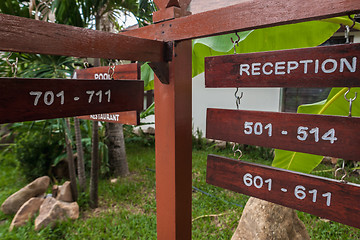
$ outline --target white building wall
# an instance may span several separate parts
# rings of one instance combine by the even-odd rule
[[[194,132],[198,127],[205,136],[206,131],[206,109],[209,108],[236,109],[236,104],[234,95],[236,88],[205,88],[205,83],[204,72],[193,78],[192,85],[193,89],[192,96],[192,105],[193,127]],[[239,95],[242,90],[243,94],[241,101],[240,109],[243,110],[276,111],[280,111],[281,93],[280,88],[239,88]]]

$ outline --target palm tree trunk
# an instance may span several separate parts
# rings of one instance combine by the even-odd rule
[[[108,142],[107,142],[109,153],[109,159],[110,167],[115,177],[121,177],[125,176],[129,174],[128,163],[127,163],[125,146],[123,130],[123,124],[110,123],[108,125],[107,123],[107,128]]]
[[[97,208],[98,206],[98,188],[99,168],[99,150],[98,146],[99,144],[98,125],[98,121],[93,121],[92,143],[92,152],[91,167],[91,171],[90,176],[91,174],[90,181],[90,207],[93,208]]]
[[[76,202],[78,196],[77,187],[76,176],[75,167],[73,155],[72,146],[70,137],[67,132],[65,128],[64,130],[65,134],[66,148],[67,152],[68,166],[71,185],[71,190],[74,202],[75,200]],[[69,118],[65,118],[66,125],[69,131],[71,131]]]
[[[78,172],[79,184],[81,192],[85,192],[86,186],[85,166],[84,161],[84,154],[82,145],[82,141],[80,127],[80,121],[78,118],[74,118],[74,124],[76,141],[77,151],[77,166]]]

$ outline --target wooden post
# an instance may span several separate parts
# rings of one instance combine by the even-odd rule
[[[191,239],[191,225],[192,161],[192,140],[191,136],[192,128],[192,93],[191,45],[191,41],[183,41],[174,44],[173,59],[169,64],[169,84],[162,84],[159,79],[155,76],[156,135],[156,188],[157,210],[157,229],[158,239],[163,240],[180,239],[182,240]]]

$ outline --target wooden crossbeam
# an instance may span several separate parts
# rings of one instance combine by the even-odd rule
[[[125,35],[134,36],[151,39],[160,39],[166,41],[184,40],[229,33],[237,31],[241,31],[282,25],[346,15],[360,12],[360,1],[348,0],[309,0],[305,1],[291,0],[275,0],[271,1],[255,0],[244,1],[240,0],[238,4],[210,11],[179,18],[141,28],[124,33]]]
[[[102,113],[106,113],[120,111],[143,110],[143,81],[125,80],[121,81],[103,80],[84,80],[62,79],[24,79],[0,78],[0,123],[18,122],[45,119]]]
[[[0,50],[5,51],[59,55],[81,57],[87,57],[113,59],[162,62],[160,61],[164,61],[164,43],[159,41],[143,39],[117,34],[64,25],[51,23],[25,18],[2,14],[0,14]]]
[[[331,116],[304,114],[284,113],[218,109],[207,109],[206,138],[228,141],[244,144],[254,145],[308,153],[326,156],[338,157],[348,160],[358,161],[360,154],[360,135],[353,129],[359,129],[360,125],[360,118],[356,117]]]
[[[240,161],[213,155],[209,155],[207,163],[207,175],[206,179],[207,183],[233,191],[258,198],[315,215],[351,226],[360,228],[360,220],[359,215],[360,208],[359,204],[360,196],[360,185],[348,183],[343,183],[339,181],[301,173]]]

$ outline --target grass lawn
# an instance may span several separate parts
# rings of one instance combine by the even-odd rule
[[[85,202],[80,202],[82,209],[78,220],[64,222],[53,228],[46,228],[38,232],[33,231],[33,222],[9,232],[8,229],[13,216],[7,216],[0,212],[0,239],[124,239],[156,239],[156,211],[155,188],[155,158],[154,147],[144,147],[134,144],[127,144],[128,161],[131,175],[112,185],[108,179],[102,179],[99,184],[100,206],[94,210],[90,209]],[[230,146],[228,150],[220,151],[213,149],[193,151],[193,200],[192,213],[193,217],[192,232],[193,239],[230,239],[237,226],[243,207],[249,197],[209,185],[205,183],[206,169],[206,158],[209,153],[232,157]],[[315,216],[299,212],[299,216],[304,222],[312,239],[360,239],[360,230],[337,223],[322,220]],[[0,160],[0,204],[11,194],[27,184],[16,168],[17,162],[9,156]],[[255,156],[250,158],[245,154],[243,160],[270,165],[272,161],[267,161]],[[320,165],[317,170],[323,170],[331,168],[330,166]],[[353,178],[349,181],[360,183],[358,179]],[[327,177],[331,176],[331,172],[321,174]]]

